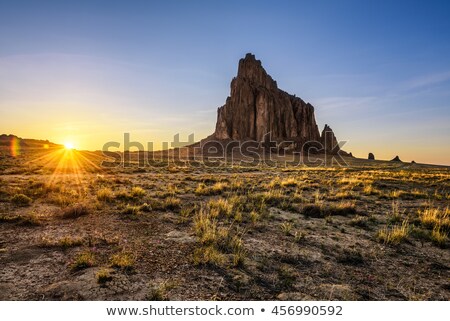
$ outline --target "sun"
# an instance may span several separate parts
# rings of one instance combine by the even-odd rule
[[[74,149],[74,147],[73,143],[69,142],[65,142],[67,143],[64,143],[64,146],[66,150],[70,150]]]

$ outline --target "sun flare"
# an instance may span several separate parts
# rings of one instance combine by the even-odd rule
[[[73,143],[69,142],[65,142],[67,143],[64,143],[64,146],[66,150],[70,150],[74,149],[74,147]]]

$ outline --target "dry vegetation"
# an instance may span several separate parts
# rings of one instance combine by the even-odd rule
[[[81,161],[76,165],[69,163],[61,173],[57,163],[39,161],[43,155],[30,153],[14,158],[2,153],[0,164],[0,298],[5,299],[56,300],[61,299],[102,300],[106,299],[165,300],[169,299],[226,300],[254,299],[373,300],[450,300],[449,285],[450,173],[448,168],[383,162],[365,162],[352,159],[350,167],[255,167],[223,166],[215,168],[183,166],[105,169],[98,166],[101,154],[73,151]]]

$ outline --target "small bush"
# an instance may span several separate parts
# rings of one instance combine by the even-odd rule
[[[19,206],[28,206],[32,203],[32,199],[29,197],[23,194],[16,194],[11,198],[11,202],[16,205]]]
[[[288,222],[284,222],[281,224],[281,228],[284,234],[286,235],[290,235],[291,233],[292,228],[294,227],[293,224],[294,223]]]
[[[97,191],[97,199],[102,202],[109,202],[113,200],[114,196],[114,195],[111,189],[109,188],[101,188],[101,189]]]
[[[307,217],[318,218],[323,218],[329,216],[345,216],[353,214],[356,214],[356,207],[354,203],[350,202],[342,202],[337,205],[333,205],[327,206],[320,203],[318,204],[312,204],[304,206],[301,212]]]
[[[132,256],[130,254],[122,252],[117,254],[113,255],[110,260],[111,264],[112,267],[119,268],[125,270],[130,270],[133,268],[134,264],[134,260]]]
[[[350,265],[360,265],[364,263],[364,259],[362,254],[360,251],[351,249],[344,249],[342,253],[339,254],[337,258],[337,262],[340,263]]]
[[[265,204],[267,204],[271,206],[277,207],[284,203],[287,204],[286,201],[288,201],[288,197],[284,195],[281,190],[278,190],[272,189],[261,194],[262,200]]]
[[[211,216],[216,217],[223,215],[223,216],[227,216],[227,217],[231,215],[233,210],[233,204],[227,200],[222,198],[218,198],[220,199],[210,200],[207,204],[207,206],[210,210]]]
[[[131,191],[131,196],[135,198],[139,198],[144,196],[146,193],[146,192],[143,188],[139,187],[133,187]]]
[[[391,205],[391,211],[388,213],[387,218],[388,223],[393,224],[402,222],[403,218],[402,219],[402,214],[404,214],[404,211],[401,211],[399,202],[394,200]]]
[[[397,225],[389,229],[387,227],[377,232],[377,237],[379,241],[384,243],[385,244],[390,244],[394,245],[399,244],[404,241],[407,237],[409,233],[409,225],[407,221],[403,221],[403,222],[401,226]]]
[[[79,246],[83,245],[84,241],[82,237],[76,237],[67,236],[57,239],[52,239],[45,237],[42,238],[41,242],[41,246],[46,247],[58,247],[67,248]]]
[[[221,266],[224,262],[225,259],[223,254],[218,251],[214,246],[210,245],[211,246],[197,248],[194,252],[193,257],[194,265],[206,265]]]
[[[115,196],[115,199],[123,201],[128,201],[133,199],[133,198],[129,192],[123,189],[116,192],[114,198]]]
[[[104,268],[101,268],[96,274],[97,283],[101,284],[105,284],[107,282],[112,280],[112,277],[109,270]]]
[[[327,208],[325,210],[326,215],[332,215],[345,216],[349,215],[356,214],[356,207],[354,203],[350,202],[343,202],[336,205],[334,205]]]
[[[221,244],[221,249],[226,252],[232,253],[233,258],[232,262],[232,266],[234,267],[243,266],[247,253],[247,252],[244,247],[244,243],[242,238],[242,234],[239,233],[232,236],[228,235],[227,239]]]
[[[152,200],[150,205],[152,209],[156,210],[173,211],[178,211],[181,207],[181,200],[175,197],[170,196],[162,200]]]
[[[194,218],[194,229],[200,243],[205,245],[214,244],[219,244],[220,240],[228,236],[226,230],[222,228],[219,228],[217,224],[217,220],[209,215],[209,211],[205,208],[201,208]]]
[[[165,199],[162,204],[164,209],[170,210],[172,211],[180,209],[181,205],[181,200],[177,198],[173,197],[169,197]]]
[[[166,281],[161,283],[151,286],[148,293],[146,297],[147,300],[152,301],[163,301],[168,300],[168,298],[167,291],[171,289],[174,285],[170,282]]]
[[[152,208],[151,205],[150,205],[146,203],[145,203],[141,205],[140,206],[140,211],[147,212],[151,212]]]
[[[295,271],[291,268],[287,266],[282,266],[278,271],[278,279],[281,287],[284,288],[291,288],[294,284],[296,280],[296,278]]]
[[[70,206],[66,208],[62,211],[62,218],[67,219],[73,219],[89,214],[89,209],[86,205],[80,204],[75,204],[77,205]]]
[[[74,270],[80,270],[86,268],[91,267],[95,265],[95,260],[94,256],[92,252],[87,251],[77,255],[74,262],[71,265],[71,269]]]
[[[127,204],[127,205],[121,212],[122,214],[137,215],[141,209],[140,206],[135,206]]]
[[[420,211],[419,211],[418,215],[422,225],[427,228],[433,229],[438,225],[442,230],[446,231],[450,230],[450,212],[448,207],[445,209],[435,208],[429,207],[425,209]]]
[[[306,238],[306,234],[303,232],[296,231],[294,234],[294,240],[296,243],[300,243],[304,242],[304,241]]]
[[[431,239],[433,243],[441,247],[445,247],[448,240],[448,236],[447,233],[443,231],[439,225],[436,225],[433,229],[431,235]]]
[[[195,213],[196,207],[191,206],[193,205],[189,205],[182,208],[181,208],[180,212],[180,216],[179,223],[183,223],[188,222],[192,215]]]
[[[356,227],[364,228],[368,228],[368,219],[365,217],[357,215],[358,216],[356,216],[350,220],[349,225]]]
[[[201,196],[217,195],[222,193],[222,192],[228,188],[228,184],[224,182],[217,182],[212,186],[208,186],[204,183],[199,183],[195,191],[195,194]]]
[[[257,211],[253,210],[250,213],[250,218],[253,224],[254,224],[258,221],[260,220],[260,215]]]
[[[293,187],[297,186],[297,181],[296,179],[292,177],[290,177],[283,179],[280,183],[281,187]]]
[[[305,205],[302,210],[302,214],[306,216],[306,217],[319,218],[323,218],[325,215],[324,210],[323,212],[322,206],[318,205]]]
[[[364,186],[363,191],[364,194],[369,196],[370,195],[380,195],[381,193],[380,191],[375,188],[374,188],[372,184]]]
[[[78,200],[78,196],[76,196],[73,194],[51,194],[48,199],[48,201],[49,203],[61,206],[68,206],[74,203]]]
[[[0,216],[0,223],[16,223],[17,225],[26,226],[35,226],[40,225],[40,221],[38,217],[34,214],[29,214],[31,215],[26,215],[4,216]]]

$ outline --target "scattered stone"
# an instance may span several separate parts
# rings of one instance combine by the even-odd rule
[[[166,234],[167,239],[181,243],[190,243],[195,242],[195,238],[187,233],[186,232],[173,230],[173,231],[170,232]]]

